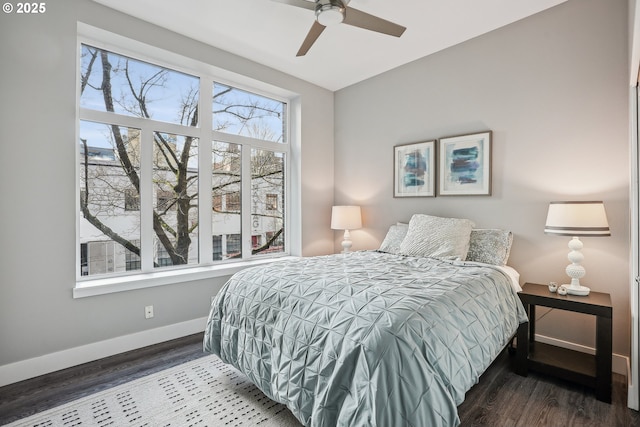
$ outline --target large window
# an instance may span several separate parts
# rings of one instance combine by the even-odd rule
[[[239,85],[234,85],[202,70],[207,68],[202,63],[197,72],[173,65],[141,60],[143,56],[83,39],[80,46],[78,141],[78,184],[79,193],[78,243],[78,277],[86,279],[153,272],[162,269],[186,268],[287,253],[286,211],[287,165],[290,153],[287,100]]]

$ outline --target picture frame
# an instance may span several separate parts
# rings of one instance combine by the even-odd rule
[[[445,196],[478,195],[491,195],[492,163],[492,130],[477,133],[453,136],[439,139],[438,147],[439,157],[438,195]]]
[[[435,171],[436,165],[436,140],[432,140],[422,142],[399,145],[394,146],[394,197],[435,197],[436,193],[436,175]]]

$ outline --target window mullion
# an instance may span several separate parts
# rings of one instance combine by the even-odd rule
[[[291,171],[290,167],[291,163],[291,152],[287,151],[285,154],[283,169],[284,173],[284,192],[282,196],[284,198],[283,202],[284,218],[283,224],[284,228],[284,239],[286,252],[291,253],[291,236],[292,232],[291,221],[291,214],[292,210],[290,193],[291,195]]]
[[[246,145],[242,145],[242,156],[241,160],[242,164],[241,177],[242,181],[241,194],[241,199],[242,203],[241,207],[242,217],[241,215],[242,251],[242,259],[251,258],[252,243],[251,208],[252,210],[251,201],[251,184],[251,146],[244,144]]]
[[[212,262],[213,245],[212,240],[212,143],[213,140],[211,132],[212,126],[212,109],[213,89],[213,80],[204,78],[200,78],[199,121],[198,119],[200,133],[199,146],[199,167],[198,223],[199,239],[199,257],[200,263],[208,264]]]
[[[143,273],[153,271],[154,267],[153,263],[155,250],[154,243],[153,216],[153,185],[152,181],[153,171],[153,130],[148,124],[142,127],[141,134],[141,142],[140,186],[141,246],[141,265]]]

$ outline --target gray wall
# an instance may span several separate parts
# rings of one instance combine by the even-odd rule
[[[614,305],[614,353],[629,355],[629,198],[627,0],[571,0],[549,10],[337,92],[335,96],[335,204],[354,203],[363,205],[364,229],[351,232],[355,250],[376,248],[393,222],[408,221],[413,213],[471,218],[480,227],[498,227],[512,230],[515,235],[510,264],[520,271],[522,282],[566,281],[565,270],[568,238],[544,235],[543,230],[549,200],[604,200],[612,233],[610,238],[583,238],[586,274],[583,283],[596,291],[611,292]],[[485,130],[493,130],[493,196],[393,199],[393,145]],[[590,317],[554,311],[547,315],[541,308],[538,332],[549,337],[594,347],[593,321]]]
[[[75,189],[76,28],[79,21],[270,83],[299,94],[303,110],[300,136],[304,142],[299,156],[302,179],[302,254],[307,255],[325,254],[333,250],[333,234],[328,225],[333,195],[333,93],[273,70],[108,9],[87,0],[57,0],[48,4],[44,15],[0,14],[0,192],[2,199],[0,206],[2,253],[0,260],[0,366],[59,351],[204,317],[208,311],[210,299],[224,283],[225,278],[199,281],[79,299],[72,299],[72,290],[75,284],[75,206],[77,195]],[[150,304],[155,305],[155,318],[144,320],[143,307]]]

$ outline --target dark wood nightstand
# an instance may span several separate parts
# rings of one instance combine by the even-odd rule
[[[606,293],[592,292],[587,296],[560,295],[550,292],[547,285],[525,283],[519,296],[529,317],[529,322],[520,325],[517,334],[516,373],[525,377],[529,369],[548,374],[587,386],[594,389],[598,400],[611,403],[612,377],[612,307],[610,295]],[[588,314],[596,316],[596,356],[535,341],[535,305]]]

